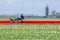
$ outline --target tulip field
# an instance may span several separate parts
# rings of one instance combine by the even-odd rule
[[[49,20],[22,20],[22,23],[21,20],[16,20],[14,23],[13,21],[9,19],[4,19],[6,20],[0,20],[0,24],[19,24],[23,23],[30,24],[60,24],[60,20],[55,20],[57,19],[53,20],[51,19]]]
[[[14,25],[11,24],[7,25],[9,24],[3,25],[5,24],[0,24],[0,40],[60,40],[60,24],[16,24],[18,25],[12,24]]]

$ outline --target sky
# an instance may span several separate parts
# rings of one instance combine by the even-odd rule
[[[49,8],[49,13],[50,15],[52,10],[56,10],[56,12],[60,12],[60,0],[0,0],[0,14],[7,14],[5,15],[10,14],[8,15],[13,14],[33,14],[42,16],[45,15],[45,9],[48,4]]]

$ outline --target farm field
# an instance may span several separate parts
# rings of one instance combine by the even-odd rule
[[[60,18],[26,18],[24,19],[31,20],[35,20],[33,19],[38,20],[48,20],[46,19],[51,20],[58,20],[56,19],[60,20]]]
[[[50,19],[54,20],[58,19],[59,21],[60,18],[26,18],[24,19],[31,20],[33,19],[38,20],[43,20],[41,19],[46,20],[48,19],[49,21]],[[10,19],[8,18],[0,18],[0,19],[4,20],[2,19]],[[13,17],[13,19],[14,19],[14,18]]]
[[[34,24],[30,24],[26,25],[28,24],[24,24],[14,25],[15,24],[11,25],[12,24],[8,25],[2,25],[1,23],[0,28],[0,40],[60,40],[60,25],[56,24],[58,25],[52,25],[46,24],[40,25],[36,24],[38,25]]]

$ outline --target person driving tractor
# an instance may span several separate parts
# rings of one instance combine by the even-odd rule
[[[24,18],[23,14],[20,15],[18,15],[18,17],[14,19],[11,19],[10,17],[11,22],[12,20],[14,24],[15,23],[17,19],[18,20],[21,20],[21,24],[22,22],[24,19]]]

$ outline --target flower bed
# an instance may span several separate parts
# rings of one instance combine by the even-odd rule
[[[33,24],[60,24],[60,20],[23,20],[22,22],[19,20],[18,19],[15,23],[19,24],[22,23]],[[8,20],[0,20],[0,24],[12,24],[13,22],[14,21]]]

